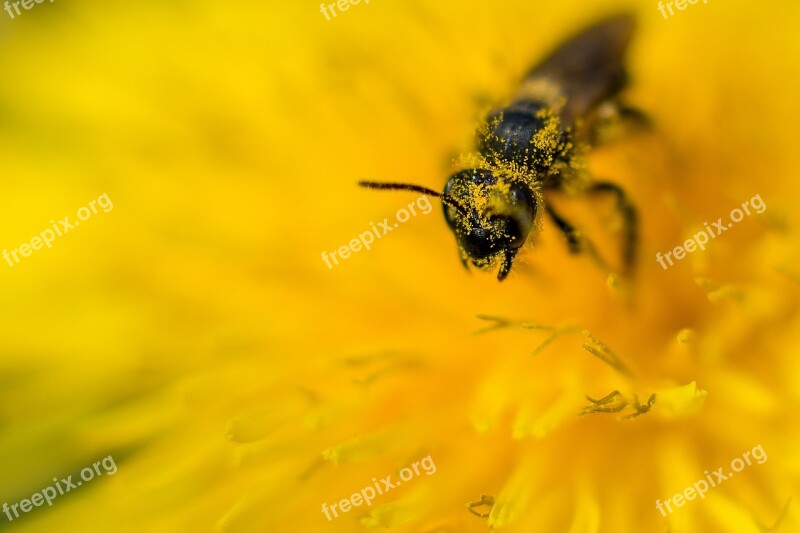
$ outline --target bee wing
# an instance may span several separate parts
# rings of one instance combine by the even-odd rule
[[[519,97],[530,98],[532,92],[549,93],[551,104],[558,100],[566,100],[562,107],[555,106],[565,127],[573,125],[575,120],[591,112],[597,105],[618,93],[626,85],[627,77],[622,64],[623,58],[635,28],[635,20],[632,15],[626,14],[607,19],[590,27],[566,42],[530,71],[524,80]]]

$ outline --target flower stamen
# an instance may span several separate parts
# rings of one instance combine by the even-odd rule
[[[621,420],[627,420],[635,418],[648,412],[656,400],[656,394],[651,394],[646,403],[640,403],[636,395],[633,396],[633,401],[627,401],[617,389],[602,398],[595,399],[587,395],[586,397],[591,403],[591,405],[583,407],[579,416],[583,416],[588,414],[607,413],[618,413],[622,411],[627,407],[630,407],[635,411],[619,418]]]
[[[494,497],[489,495],[481,495],[480,501],[476,502],[472,502],[467,505],[467,508],[469,512],[481,518],[487,518],[490,514],[495,502]],[[483,506],[487,506],[489,508],[484,512],[475,511],[477,510],[475,509]]]
[[[633,375],[628,368],[623,364],[619,357],[602,342],[586,329],[582,332],[585,337],[597,346],[599,350],[587,343],[582,343],[582,348],[610,366],[619,372],[629,377]]]

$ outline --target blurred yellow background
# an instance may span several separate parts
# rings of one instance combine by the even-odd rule
[[[390,527],[392,531],[477,532],[493,528],[516,532],[757,532],[780,521],[777,531],[800,531],[796,502],[785,506],[800,486],[798,264],[797,238],[800,4],[779,1],[699,3],[665,20],[654,2],[370,1],[327,21],[316,2],[56,2],[38,4],[13,20],[0,11],[0,249],[14,249],[105,192],[115,205],[11,267],[0,261],[0,504],[17,502],[111,454],[119,469],[10,522],[0,513],[0,528],[11,531],[118,531],[345,532]],[[641,212],[642,243],[636,280],[627,291],[607,285],[606,277],[586,258],[570,256],[551,226],[522,254],[507,281],[462,267],[438,206],[330,270],[320,259],[417,197],[358,189],[358,178],[409,181],[440,189],[454,155],[468,148],[480,111],[511,93],[517,80],[536,60],[578,29],[619,8],[636,11],[640,24],[628,60],[633,82],[625,98],[651,115],[657,127],[600,148],[588,160],[594,174],[624,185]],[[548,334],[511,327],[472,336],[487,324],[477,314],[588,329],[624,360],[635,376],[623,376],[584,351],[580,334],[566,334],[531,356]],[[758,193],[768,207],[665,272],[653,259]],[[438,470],[329,522],[319,510],[429,454]],[[668,498],[760,443],[770,458],[663,518],[654,501]],[[588,400],[616,390],[631,398],[660,394],[651,411],[630,421],[611,414],[577,415]],[[608,254],[616,250],[607,213],[595,216],[576,207],[582,221]],[[497,500],[489,518],[475,517],[465,508],[485,494]]]

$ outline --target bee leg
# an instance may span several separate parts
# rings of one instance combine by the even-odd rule
[[[619,186],[610,182],[597,181],[590,185],[589,189],[589,193],[594,194],[599,194],[610,193],[616,197],[616,206],[623,220],[623,245],[622,254],[625,273],[630,275],[635,261],[638,243],[638,217],[637,212],[624,190]]]
[[[503,254],[503,262],[500,269],[498,273],[498,281],[503,281],[507,276],[512,266],[513,260],[518,250],[519,249],[513,249],[505,248]]]
[[[548,202],[545,206],[545,210],[556,226],[559,229],[566,239],[569,251],[573,254],[577,254],[582,251],[581,240],[576,228],[557,213]]]
[[[624,104],[616,100],[611,100],[600,105],[588,122],[587,134],[589,142],[596,146],[606,144],[615,140],[623,133],[631,129],[651,130],[653,125],[652,120],[646,113],[638,108]]]
[[[653,128],[653,121],[649,114],[639,108],[632,106],[619,103],[617,106],[619,116],[623,120],[642,128],[649,129]]]
[[[545,206],[545,210],[548,215],[567,240],[568,250],[573,254],[577,254],[585,251],[603,271],[609,272],[609,268],[601,258],[594,244],[570,223],[560,215],[547,203]]]

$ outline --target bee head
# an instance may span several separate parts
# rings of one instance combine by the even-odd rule
[[[499,259],[501,263],[498,279],[503,280],[507,276],[516,253],[525,242],[534,223],[537,209],[536,200],[523,184],[499,179],[492,171],[481,169],[467,169],[450,176],[443,193],[453,199],[461,208],[456,208],[447,204],[443,205],[445,218],[455,235],[464,257],[478,267],[488,267]]]
[[[500,259],[501,265],[498,275],[499,281],[505,279],[509,272],[516,253],[526,240],[535,220],[537,208],[536,199],[523,184],[497,178],[491,171],[482,169],[468,169],[457,172],[448,179],[444,192],[440,193],[418,185],[364,181],[359,182],[360,186],[377,189],[414,191],[441,199],[446,221],[455,234],[465,266],[468,260],[478,267],[489,267]]]

